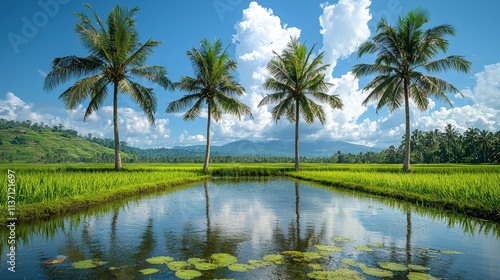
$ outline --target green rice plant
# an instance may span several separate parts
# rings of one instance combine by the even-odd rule
[[[409,174],[398,172],[379,172],[367,167],[350,170],[346,169],[336,170],[332,168],[324,170],[305,170],[286,173],[290,176],[319,183],[354,189],[379,195],[390,196],[405,200],[419,202],[426,204],[440,205],[460,211],[488,217],[494,219],[500,212],[500,174],[498,166],[486,166],[485,171],[480,171],[483,166],[477,167],[452,167],[448,169],[436,166],[431,168],[426,167],[416,168],[416,172]]]

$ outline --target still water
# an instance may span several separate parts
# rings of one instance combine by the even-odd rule
[[[237,258],[237,262],[248,264],[248,260],[258,260],[266,264],[247,272],[233,272],[227,266],[201,271],[200,279],[308,279],[308,274],[316,270],[351,270],[364,279],[377,279],[367,267],[379,272],[384,262],[402,264],[404,271],[392,271],[392,276],[385,279],[406,279],[417,276],[415,266],[411,275],[408,265],[424,266],[424,273],[434,277],[449,279],[499,279],[500,225],[478,220],[449,215],[374,197],[346,192],[283,178],[272,179],[240,181],[217,179],[149,196],[129,199],[74,215],[16,228],[17,239],[16,273],[8,272],[6,240],[6,231],[2,233],[2,243],[0,279],[179,279],[166,264],[150,264],[146,259],[157,256],[168,256],[177,261],[186,261],[192,258],[202,258],[210,262],[213,253],[227,253]],[[75,268],[75,264],[87,260],[94,268]],[[279,261],[261,261],[269,255],[279,255]],[[140,271],[152,267],[156,273],[144,275]],[[320,252],[320,255],[301,256],[305,252]],[[51,265],[43,262],[60,259]],[[195,269],[192,264],[182,269]]]

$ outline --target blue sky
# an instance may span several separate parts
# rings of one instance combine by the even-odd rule
[[[448,54],[465,55],[472,63],[472,72],[467,74],[452,72],[438,74],[461,90],[465,97],[460,98],[450,95],[454,108],[438,100],[432,100],[429,110],[422,112],[412,107],[412,129],[443,129],[447,123],[453,124],[461,132],[472,126],[493,131],[500,131],[500,33],[496,31],[500,25],[500,17],[496,14],[500,7],[500,1],[490,0],[480,2],[443,0],[398,0],[376,1],[365,0],[313,1],[248,1],[244,0],[154,1],[88,1],[104,19],[116,4],[143,8],[137,15],[137,25],[143,42],[150,38],[163,42],[148,61],[148,65],[164,65],[170,79],[176,82],[181,76],[193,74],[185,52],[205,38],[219,38],[226,44],[232,43],[229,49],[238,66],[236,76],[247,91],[240,100],[251,107],[255,119],[244,118],[240,120],[226,115],[221,121],[212,125],[212,144],[218,145],[241,139],[260,141],[274,139],[293,140],[293,125],[284,120],[276,123],[269,118],[272,106],[257,108],[258,103],[266,93],[260,86],[268,75],[264,65],[272,58],[272,51],[281,52],[291,35],[296,36],[310,47],[316,42],[316,52],[325,51],[324,62],[332,65],[327,74],[327,79],[336,85],[330,93],[338,94],[345,104],[344,111],[327,109],[327,123],[323,126],[318,122],[311,125],[301,124],[301,141],[338,140],[384,148],[391,144],[398,145],[404,132],[404,118],[402,109],[391,113],[384,109],[376,113],[373,105],[361,106],[366,94],[361,89],[369,82],[367,78],[355,79],[349,72],[354,64],[362,62],[370,63],[374,58],[369,56],[358,59],[355,51],[358,45],[375,35],[374,26],[383,15],[390,23],[413,7],[423,7],[429,11],[431,21],[426,27],[449,23],[456,28],[457,36],[448,38],[450,42]],[[16,120],[29,120],[50,125],[62,124],[67,128],[78,130],[81,135],[91,134],[112,139],[111,110],[111,99],[96,113],[83,122],[83,117],[88,101],[73,111],[66,110],[58,97],[71,83],[64,85],[49,93],[43,91],[42,84],[54,58],[70,55],[87,56],[74,31],[76,19],[72,12],[89,12],[80,1],[66,0],[15,1],[5,0],[0,3],[1,12],[0,39],[0,118]],[[168,147],[205,144],[206,113],[194,122],[184,122],[179,114],[164,114],[167,103],[182,97],[182,92],[167,92],[157,87],[158,107],[155,126],[149,126],[146,117],[127,95],[120,95],[120,140],[137,147]]]

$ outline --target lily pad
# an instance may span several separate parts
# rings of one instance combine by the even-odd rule
[[[183,269],[176,271],[175,276],[181,279],[194,279],[194,278],[202,276],[202,273],[196,270],[181,270]]]
[[[255,267],[251,265],[245,264],[236,263],[228,266],[228,269],[232,271],[239,272],[247,272],[255,269]]]
[[[318,245],[315,245],[316,249],[321,251],[336,252],[340,252],[344,250],[340,247],[336,246]]]
[[[359,267],[363,265],[362,263],[358,262],[355,261],[355,260],[347,258],[343,258],[342,260],[341,258],[341,262],[347,265],[352,266]]]
[[[270,262],[266,260],[248,260],[248,264],[249,264],[255,267],[260,267],[262,266],[271,265],[271,262]]]
[[[230,254],[226,253],[216,253],[211,256],[211,259],[212,257],[214,263],[219,265],[220,266],[227,266],[231,264],[235,263],[239,260],[236,257]]]
[[[421,271],[419,272],[431,270],[431,268],[420,265],[409,264],[408,267],[413,271]]]
[[[310,260],[317,259],[319,259],[323,257],[323,255],[318,252],[304,252],[304,258],[306,258]]]
[[[332,279],[337,280],[346,279],[361,280],[365,279],[363,276],[356,271],[347,269],[338,269],[340,270],[326,271],[315,271],[307,274],[308,277],[313,279],[322,280],[328,280]]]
[[[146,259],[147,262],[151,264],[165,264],[173,261],[174,259],[173,257],[165,256],[155,256],[157,257],[153,257]]]
[[[201,271],[217,269],[219,266],[217,264],[211,263],[201,262],[197,262],[199,263],[195,263],[194,265],[197,270],[203,270]]]
[[[442,254],[452,255],[459,254],[463,254],[462,252],[451,250],[439,250],[438,252]]]
[[[373,248],[366,246],[355,246],[355,249],[362,251],[372,252],[374,251]]]
[[[195,265],[197,263],[204,262],[205,260],[206,259],[196,258],[190,258],[186,261],[189,263]]]
[[[367,244],[369,247],[382,248],[385,246],[381,243],[374,242],[370,242]]]
[[[98,266],[106,264],[107,262],[100,261],[96,260],[82,260],[84,261],[79,261],[72,264],[74,268],[79,269],[83,269],[94,268]]]
[[[407,277],[408,277],[409,280],[437,280],[441,278],[437,278],[428,274],[423,273],[419,272],[410,272]]]
[[[285,255],[293,257],[301,257],[303,256],[303,252],[299,251],[285,251],[281,253],[284,255]]]
[[[316,263],[312,263],[308,264],[308,267],[312,269],[313,270],[322,270],[323,268],[324,267],[320,264]]]
[[[365,266],[362,266],[361,269],[362,272],[368,275],[369,275],[381,278],[388,278],[393,277],[393,272],[391,271],[377,268],[373,268]]]
[[[148,275],[153,274],[159,272],[159,269],[155,268],[146,268],[148,269],[143,269],[138,271],[140,272],[144,275]]]
[[[279,254],[268,254],[263,257],[264,260],[271,262],[275,264],[283,264],[283,255]],[[304,254],[305,256],[305,253]]]
[[[335,236],[337,237],[333,237],[332,240],[338,242],[351,242],[355,241],[351,238],[339,236]]]
[[[398,263],[390,262],[378,262],[379,266],[385,269],[393,271],[406,271],[409,269],[406,266]]]
[[[171,270],[176,271],[180,270],[190,265],[190,264],[184,261],[171,261],[173,262],[169,262],[167,265]]]

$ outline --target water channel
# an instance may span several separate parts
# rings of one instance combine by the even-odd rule
[[[315,271],[350,271],[365,279],[378,279],[376,272],[391,272],[385,279],[406,279],[423,275],[447,279],[497,279],[500,255],[500,225],[493,223],[439,212],[372,196],[337,190],[287,178],[271,178],[256,180],[241,180],[215,179],[165,192],[129,199],[89,210],[85,212],[16,228],[17,240],[16,273],[8,272],[6,232],[2,232],[2,242],[0,279],[179,279],[175,272],[165,264],[151,264],[151,257],[166,256],[178,261],[191,261],[183,270],[196,270],[193,258],[205,259],[207,263],[214,262],[213,254],[225,253],[235,257],[238,263],[248,264],[251,259],[254,269],[247,267],[248,272],[233,271],[230,266],[220,266],[216,269],[200,270],[201,276],[195,279],[306,279]],[[80,268],[86,262],[90,268]]]

